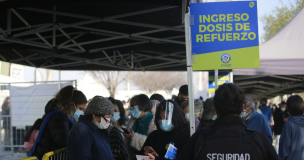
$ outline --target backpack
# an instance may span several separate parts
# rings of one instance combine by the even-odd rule
[[[107,128],[109,135],[112,129],[113,129],[114,125],[109,125],[108,130]]]

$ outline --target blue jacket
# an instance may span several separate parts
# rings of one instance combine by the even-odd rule
[[[272,112],[270,107],[268,106],[264,106],[260,105],[259,109],[261,110],[263,114],[267,117],[268,121],[271,121],[272,116]]]
[[[255,110],[253,110],[253,111],[249,118],[246,122],[247,127],[252,129],[255,130],[259,130],[264,132],[267,136],[271,143],[273,142],[273,139],[271,130],[268,122],[267,117],[262,114],[259,113]]]
[[[72,128],[68,136],[66,145],[67,153],[69,160],[114,160],[112,154],[112,152],[110,146],[108,134],[108,130],[104,129],[98,129],[96,125],[90,120],[86,117],[84,116],[80,116],[79,120]]]
[[[294,116],[289,118],[289,120],[285,122],[283,129],[283,131],[280,138],[279,145],[279,157],[283,160],[303,160],[304,158],[304,118],[303,114],[298,116]]]

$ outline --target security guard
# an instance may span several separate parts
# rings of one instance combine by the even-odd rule
[[[270,142],[265,134],[261,131],[247,129],[247,127],[244,121],[240,116],[244,109],[245,97],[234,84],[224,84],[219,87],[215,93],[214,100],[214,107],[218,118],[215,120],[214,124],[207,128],[198,131],[193,135],[177,158],[176,160],[279,160],[279,158]]]

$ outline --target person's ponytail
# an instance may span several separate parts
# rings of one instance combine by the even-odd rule
[[[73,93],[75,89],[73,86],[69,85],[70,86],[67,86],[63,88],[56,94],[55,99],[56,101],[57,99],[57,105],[56,109],[63,111],[66,115],[68,115],[72,112],[73,108],[71,104],[72,96],[73,98]]]

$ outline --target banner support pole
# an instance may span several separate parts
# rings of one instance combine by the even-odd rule
[[[187,64],[187,69],[188,87],[188,96],[189,101],[190,127],[190,136],[192,136],[195,132],[195,123],[194,108],[194,104],[193,85],[193,71],[192,62],[191,43],[191,37],[190,18],[190,10],[189,8],[189,12],[185,14],[185,19],[184,23],[185,27],[185,36],[186,46]]]
[[[60,92],[61,89],[61,69],[59,69],[59,75],[58,88]]]
[[[214,76],[215,75],[214,79],[215,77],[215,92],[218,88],[218,70],[213,71],[215,72]]]
[[[233,71],[232,71],[230,72],[229,73],[229,83],[233,83]]]

